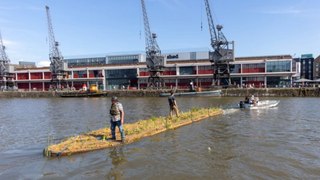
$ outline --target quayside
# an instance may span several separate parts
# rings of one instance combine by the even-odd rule
[[[194,108],[189,111],[180,113],[179,117],[153,117],[149,119],[137,121],[137,122],[129,124],[124,124],[124,128],[126,135],[126,139],[124,143],[121,142],[119,133],[117,133],[117,140],[108,140],[111,136],[110,128],[108,127],[75,136],[70,137],[63,140],[60,143],[48,145],[43,151],[44,156],[50,157],[69,156],[73,154],[87,152],[102,149],[113,147],[125,144],[129,144],[141,139],[142,138],[147,137],[163,132],[167,130],[173,129],[193,123],[207,118],[213,116],[219,115],[223,113],[222,109],[216,108]]]

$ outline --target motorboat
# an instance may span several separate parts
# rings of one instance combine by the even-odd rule
[[[253,103],[248,102],[240,101],[239,106],[240,108],[247,109],[258,109],[267,108],[276,107],[279,103],[281,101],[277,100],[263,100]]]

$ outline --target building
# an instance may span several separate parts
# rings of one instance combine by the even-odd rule
[[[300,58],[293,58],[293,61],[292,66],[293,64],[292,71],[295,72],[297,73],[293,75],[293,80],[297,80],[300,79],[301,73],[301,63]]]
[[[83,84],[90,86],[92,83],[98,85],[99,89],[104,90],[120,89],[124,88],[129,89],[142,89],[147,87],[147,82],[149,75],[145,60],[145,54],[141,53],[119,54],[107,54],[99,56],[86,57],[66,58],[68,65],[68,77],[67,79],[68,87],[73,87],[76,89],[81,89]],[[231,73],[231,80],[233,85],[240,87],[291,87],[293,78],[297,72],[297,68],[295,63],[290,55],[278,55],[274,56],[240,57],[233,62],[234,66]],[[165,68],[162,76],[165,82],[165,87],[170,88],[175,87],[181,89],[188,89],[191,81],[198,87],[206,88],[211,87],[213,78],[213,71],[209,59],[209,55],[208,51],[199,51],[194,51],[171,53],[164,53],[166,60]],[[16,86],[22,90],[48,90],[50,86],[51,74],[48,66],[47,68],[16,68],[14,72]]]
[[[301,60],[300,58],[301,64],[301,78],[305,78],[308,79],[313,80],[313,67],[314,59],[312,54],[305,54],[301,55]]]
[[[80,57],[75,57],[63,59],[68,63],[68,67],[70,68],[82,66],[98,66],[103,65],[107,63],[106,58],[106,56],[105,56],[101,55],[103,56],[98,56]]]
[[[320,79],[320,54],[314,61],[314,66],[313,71],[314,79]]]
[[[23,61],[19,61],[19,63],[18,67],[25,68],[35,68],[36,67],[36,63],[34,62]]]

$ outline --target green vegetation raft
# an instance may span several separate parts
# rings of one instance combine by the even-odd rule
[[[137,121],[137,122],[129,124],[124,124],[124,128],[126,135],[126,140],[125,144],[129,144],[142,138],[154,135],[162,132],[168,130],[173,129],[199,121],[207,118],[211,116],[214,116],[222,114],[222,110],[217,108],[194,108],[187,112],[180,113],[179,117],[151,117],[150,119]],[[72,155],[72,154],[86,152],[101,149],[117,146],[123,144],[119,141],[120,139],[120,133],[117,132],[117,139],[119,140],[113,141],[107,139],[111,137],[110,127],[97,130],[86,133],[68,138],[57,144],[50,145],[43,150],[44,155],[50,157]]]

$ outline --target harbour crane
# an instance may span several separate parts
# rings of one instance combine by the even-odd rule
[[[10,82],[12,82],[13,78],[13,74],[9,72],[9,66],[10,60],[7,55],[5,51],[6,48],[5,47],[3,43],[1,32],[0,33],[0,86],[1,90],[7,90]]]
[[[211,47],[213,48],[213,52],[209,52],[209,59],[212,64],[213,70],[214,71],[213,78],[213,85],[217,85],[218,86],[223,85],[230,86],[231,82],[230,73],[234,65],[233,65],[229,63],[235,61],[234,54],[234,41],[229,42],[224,35],[222,31],[223,26],[219,25],[215,26],[212,16],[210,7],[209,0],[204,0],[205,4],[208,21],[209,30],[211,38]]]
[[[148,88],[156,88],[158,89],[164,87],[164,81],[161,75],[164,71],[165,59],[163,55],[161,55],[161,51],[156,40],[157,36],[155,33],[151,33],[145,2],[144,0],[141,0],[142,9],[143,13],[144,27],[145,33],[146,53],[146,62],[149,74],[148,81]]]
[[[46,10],[48,26],[49,47],[50,70],[51,72],[51,85],[54,90],[57,90],[62,88],[63,83],[65,83],[66,78],[67,74],[66,69],[67,69],[67,65],[64,61],[63,57],[59,49],[59,44],[55,39],[50,13],[49,6],[45,6]]]

